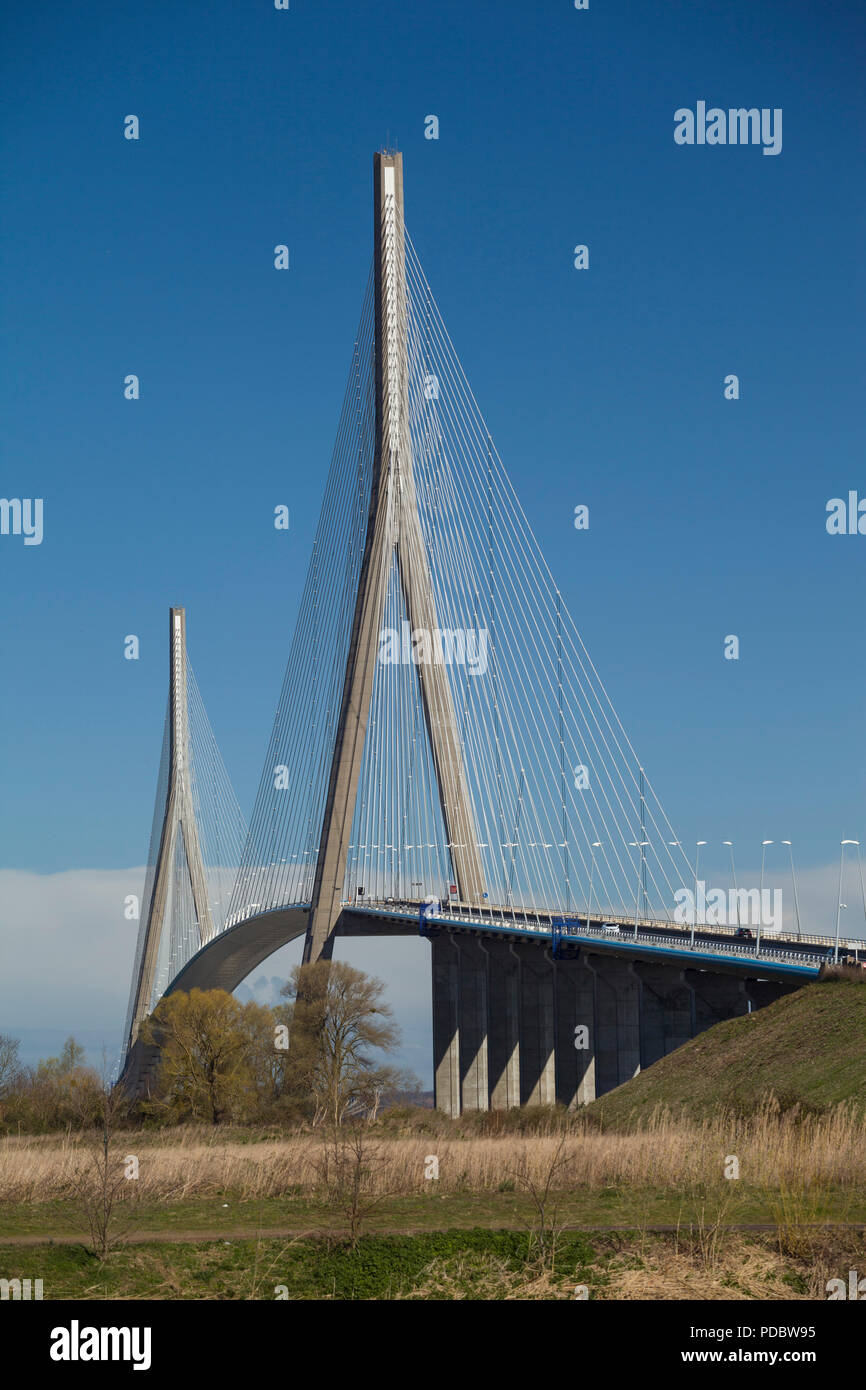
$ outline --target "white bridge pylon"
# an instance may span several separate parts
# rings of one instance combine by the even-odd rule
[[[615,912],[671,921],[676,891],[691,879],[690,867],[541,555],[462,370],[404,224],[402,157],[397,153],[374,155],[374,252],[319,525],[265,765],[231,906],[232,923],[290,904],[310,904],[305,959],[330,955],[334,928],[345,903],[364,899],[450,897],[480,909]]]
[[[375,399],[374,457],[367,529],[313,887],[311,913],[304,953],[305,961],[331,955],[334,928],[341,913],[352,828],[378,658],[383,655],[382,631],[389,580],[397,569],[407,620],[413,631],[439,632],[432,580],[417,505],[409,424],[409,384],[405,258],[402,210],[402,156],[377,154],[374,161]],[[483,874],[472,806],[463,767],[463,749],[445,664],[430,660],[417,666],[420,696],[457,889],[465,902],[479,902],[483,895]]]
[[[222,931],[247,831],[214,739],[186,653],[186,609],[174,606],[169,612],[169,696],[135,963],[124,1040],[127,1052],[137,1038],[141,1022],[153,1008],[173,978],[194,954]]]

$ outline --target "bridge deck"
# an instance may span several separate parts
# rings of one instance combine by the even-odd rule
[[[691,928],[674,926],[669,922],[639,921],[636,934],[633,919],[610,915],[587,923],[585,912],[563,918],[551,913],[492,907],[480,910],[452,903],[425,919],[422,935],[447,931],[532,940],[550,947],[554,955],[568,956],[581,947],[627,959],[660,960],[752,976],[808,979],[817,978],[822,965],[833,959],[833,938],[812,936],[799,940],[763,935],[760,943],[735,941],[733,928],[697,928],[691,941]],[[310,904],[296,903],[230,920],[225,930],[203,946],[171,982],[168,992],[196,987],[233,989],[268,956],[306,931]],[[416,936],[421,929],[419,901],[344,901],[335,934],[342,936],[395,935]],[[840,941],[840,954],[864,953],[863,942]],[[617,934],[604,929],[605,923],[619,927]]]
[[[719,968],[754,974],[758,968],[762,975],[817,977],[823,964],[832,958],[834,942],[829,938],[810,938],[800,941],[764,936],[759,944],[736,942],[733,928],[710,931],[697,927],[693,943],[690,928],[675,928],[669,923],[639,922],[636,934],[633,920],[608,916],[587,926],[585,917],[574,916],[561,926],[555,914],[464,910],[440,910],[425,919],[424,933],[444,929],[548,941],[556,953],[591,944],[593,950],[627,957],[683,959],[700,968]],[[389,921],[401,936],[419,932],[420,903],[394,903],[378,904],[344,903],[339,935],[381,934],[380,922]],[[604,931],[605,922],[621,927],[617,934]],[[861,943],[851,943],[852,950]]]

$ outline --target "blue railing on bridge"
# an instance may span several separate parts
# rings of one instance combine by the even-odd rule
[[[827,959],[825,951],[804,949],[791,950],[789,945],[774,949],[764,944],[760,954],[750,945],[701,939],[700,934],[692,943],[686,933],[648,935],[639,931],[634,935],[617,928],[615,934],[604,929],[617,925],[594,918],[590,924],[578,916],[549,916],[549,927],[528,923],[507,925],[505,921],[451,912],[442,903],[402,904],[395,901],[380,905],[371,901],[354,909],[370,914],[405,917],[417,909],[419,935],[425,936],[438,926],[456,926],[530,936],[550,936],[552,956],[561,959],[563,940],[590,940],[599,945],[638,948],[657,954],[686,953],[694,959],[706,960],[728,958],[752,961],[804,973],[817,973],[822,961]]]

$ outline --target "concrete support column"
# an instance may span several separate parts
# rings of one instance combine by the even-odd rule
[[[748,1013],[748,999],[743,980],[734,976],[687,969],[684,975],[694,994],[694,1013],[693,1036],[721,1021]]]
[[[490,1106],[495,1109],[505,1109],[520,1106],[520,958],[509,942],[491,939],[483,945],[488,958],[488,1024],[487,1057]]]
[[[596,1052],[595,975],[581,956],[576,958],[557,959],[555,971],[557,1017],[556,1050],[556,1099],[571,1109],[596,1099]]]
[[[586,958],[596,977],[596,1094],[601,1095],[630,1079],[640,1071],[640,981],[630,961],[594,955]]]
[[[686,983],[683,970],[676,967],[637,962],[634,969],[641,983],[640,996],[640,1065],[645,1068],[685,1043],[692,1035],[692,991]]]
[[[435,1107],[455,1118],[460,1112],[459,962],[459,946],[449,932],[431,938],[432,958],[434,1086]]]
[[[486,953],[478,941],[468,936],[461,936],[453,940],[458,949],[458,1013],[460,1092],[461,1110],[487,1110],[489,1106],[488,1079],[488,963]]]
[[[521,1015],[520,1037],[521,1041],[520,1072],[521,1103],[528,1105],[553,1105],[556,1098],[555,1065],[555,1026],[554,977],[555,963],[535,945],[528,945],[522,950],[520,975],[521,987],[520,1009]]]

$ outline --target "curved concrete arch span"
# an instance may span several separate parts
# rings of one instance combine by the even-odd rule
[[[179,991],[188,992],[193,989],[223,989],[231,993],[268,957],[306,932],[310,914],[310,904],[293,904],[243,918],[203,946],[178,973],[165,990],[164,996]],[[414,913],[384,911],[380,913],[359,911],[346,903],[334,928],[334,936],[373,936],[418,935],[418,923]]]
[[[241,920],[204,945],[176,975],[165,992],[217,989],[233,992],[254,969],[276,951],[305,933],[309,918],[309,905],[302,904],[272,910]]]

